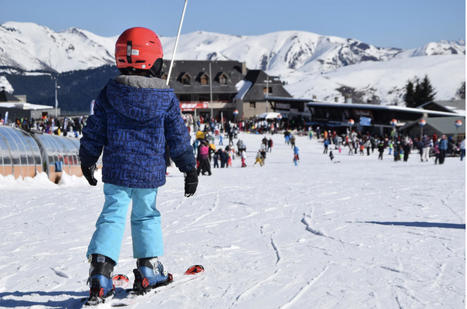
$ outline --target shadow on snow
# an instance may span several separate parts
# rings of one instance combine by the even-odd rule
[[[401,222],[381,221],[365,221],[357,223],[361,223],[376,224],[381,225],[402,226],[414,227],[429,228],[436,228],[457,229],[463,229],[465,230],[466,225],[464,224],[443,223],[435,222]]]
[[[81,308],[83,298],[85,298],[89,295],[89,291],[76,292],[78,291],[51,291],[47,292],[43,291],[31,291],[25,292],[16,291],[12,292],[0,292],[0,307],[6,307],[10,308],[17,307],[22,307],[43,306],[53,308]],[[63,300],[52,300],[40,301],[21,299],[28,296],[38,296],[42,296],[46,298],[50,298],[64,296],[73,296]],[[18,299],[4,299],[8,297],[16,298],[20,298]]]

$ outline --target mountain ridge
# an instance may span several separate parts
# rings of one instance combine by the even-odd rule
[[[418,48],[408,49],[378,47],[356,39],[329,36],[303,31],[285,30],[264,34],[251,36],[222,34],[213,32],[199,31],[182,34],[176,60],[235,60],[246,63],[248,69],[263,69],[271,75],[276,75],[289,85],[285,87],[295,96],[314,93],[322,100],[330,100],[343,95],[337,90],[342,84],[342,78],[339,82],[332,80],[335,74],[349,67],[357,69],[363,64],[372,63],[377,71],[385,62],[404,63],[404,67],[400,68],[408,73],[396,81],[387,80],[392,84],[379,91],[373,91],[372,95],[380,96],[379,102],[387,103],[402,99],[401,88],[407,80],[425,75],[444,74],[455,77],[448,91],[439,91],[445,96],[466,79],[460,76],[462,72],[456,68],[454,72],[432,72],[419,61],[409,61],[418,57],[449,56],[458,55],[459,67],[464,67],[465,59],[465,40],[430,42]],[[103,37],[86,30],[74,27],[58,32],[44,26],[31,23],[7,22],[0,25],[0,73],[45,71],[53,74],[81,70],[90,70],[102,66],[114,64],[114,46],[117,36]],[[171,57],[175,41],[175,37],[160,37],[163,46],[166,59]],[[309,81],[321,77],[327,77],[330,83],[320,83],[319,88]],[[369,89],[378,84],[368,78]],[[399,88],[396,92],[390,92],[385,88]],[[357,82],[352,80],[346,86],[352,87]],[[453,61],[438,57],[437,61]],[[435,76],[428,76],[435,79],[440,80]],[[425,62],[432,64],[432,59]],[[410,59],[405,62],[400,59]]]

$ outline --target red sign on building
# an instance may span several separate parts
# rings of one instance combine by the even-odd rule
[[[180,102],[180,108],[182,112],[187,111],[193,111],[196,109],[207,109],[208,107],[208,102],[204,101],[199,101],[197,102]]]

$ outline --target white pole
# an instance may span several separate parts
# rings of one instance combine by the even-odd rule
[[[166,85],[169,85],[169,82],[174,61],[177,48],[181,31],[182,26],[184,18],[188,0],[185,0],[184,8],[183,9],[181,19],[179,25],[178,31],[174,48],[171,61],[167,78]]]
[[[57,119],[58,115],[58,96],[57,92],[58,88],[57,82],[57,78],[55,78],[55,116]]]
[[[266,92],[266,114],[268,111],[268,107],[269,101],[268,103],[269,89],[269,75],[266,80],[266,89],[267,87]]]
[[[213,108],[212,103],[213,105],[212,92],[212,73],[211,64],[211,60],[209,60],[209,75],[210,91],[210,99],[211,115],[211,119],[213,119]]]
[[[224,125],[223,116],[223,112],[221,112],[221,126],[223,133],[224,131]]]

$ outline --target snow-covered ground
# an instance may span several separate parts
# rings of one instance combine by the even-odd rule
[[[273,135],[275,144],[263,167],[252,166],[262,135],[246,135],[242,136],[248,148],[248,168],[240,168],[239,159],[234,160],[233,168],[213,170],[213,176],[201,176],[198,192],[194,198],[183,198],[183,176],[172,167],[166,185],[159,190],[158,207],[162,214],[165,246],[164,266],[175,275],[175,282],[144,298],[134,307],[147,308],[465,308],[465,164],[457,158],[447,158],[445,164],[421,163],[417,153],[411,156],[408,163],[394,162],[390,156],[379,162],[376,153],[369,156],[348,156],[346,150],[341,154],[334,150],[336,164],[322,153],[322,144],[302,137],[297,138],[301,160],[298,168],[292,165],[292,151],[280,135]],[[19,181],[0,177],[0,253],[0,307],[41,308],[77,308],[88,293],[86,282],[89,267],[84,255],[103,202],[102,184],[92,188],[82,179],[67,176],[61,185],[52,184],[43,176]],[[128,225],[120,260],[114,272],[127,274],[132,278],[133,263],[130,232]],[[204,273],[189,280],[181,274],[190,264],[204,264]]]

